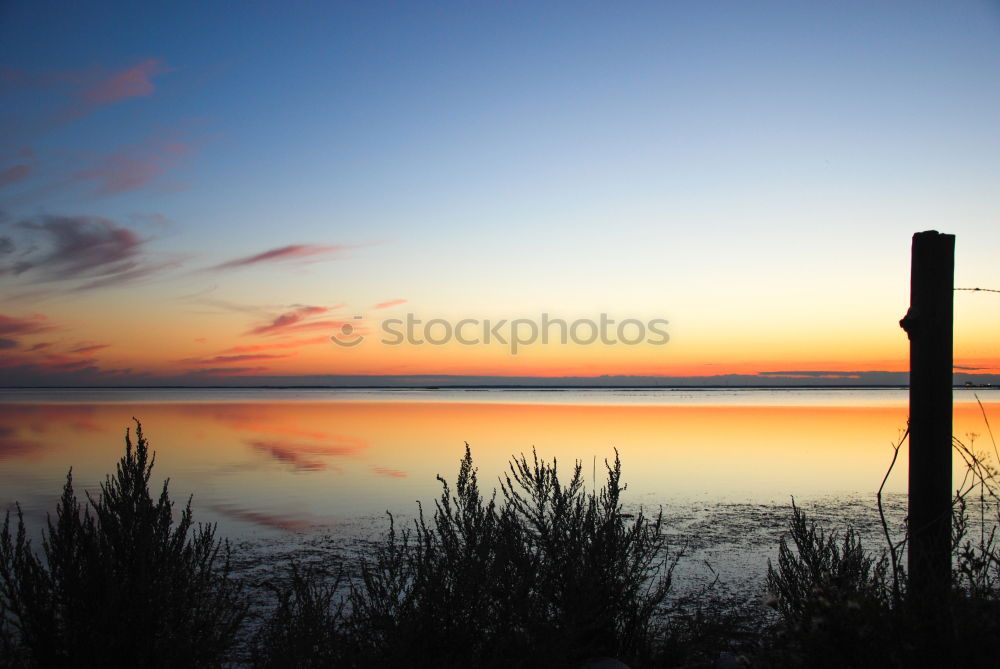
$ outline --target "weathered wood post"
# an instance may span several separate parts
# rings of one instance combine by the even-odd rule
[[[943,603],[950,587],[951,573],[952,430],[953,344],[954,235],[927,231],[913,234],[911,262],[911,298],[909,311],[900,322],[910,341],[909,438],[909,544],[908,561],[910,590],[916,601]]]

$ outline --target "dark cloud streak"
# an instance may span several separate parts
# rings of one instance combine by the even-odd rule
[[[145,256],[145,246],[148,240],[142,238],[134,231],[107,218],[87,216],[58,216],[48,215],[22,220],[7,227],[15,234],[14,238],[3,238],[0,242],[0,275],[23,277],[24,283],[37,283],[81,281],[75,290],[90,290],[134,281],[179,265],[178,261],[149,262]]]

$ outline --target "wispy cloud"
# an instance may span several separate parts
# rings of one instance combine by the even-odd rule
[[[75,348],[69,350],[70,353],[89,353],[108,348],[111,344],[83,344]]]
[[[291,357],[289,354],[284,355],[272,354],[244,354],[240,355],[219,355],[207,358],[188,358],[178,361],[185,364],[206,364],[210,365],[217,364],[224,364],[257,360],[264,360],[277,359]]]
[[[73,176],[74,181],[94,183],[96,195],[109,196],[140,189],[148,185],[178,163],[181,158],[194,153],[194,147],[190,142],[153,140],[137,145],[123,148],[100,159],[95,166],[76,172]]]
[[[174,70],[159,59],[147,58],[129,66],[111,70],[104,68],[39,72],[10,68],[0,69],[0,91],[11,97],[18,96],[20,103],[18,107],[25,111],[18,117],[5,119],[8,123],[3,133],[16,138],[46,132],[58,126],[78,119],[106,106],[137,98],[149,98],[157,89],[155,79]]]
[[[218,367],[189,370],[188,374],[195,376],[220,377],[261,373],[270,371],[268,367],[259,366],[255,367]]]
[[[342,322],[329,320],[305,322],[312,317],[329,312],[332,308],[317,306],[301,306],[273,318],[269,323],[252,328],[247,334],[258,335],[273,335],[318,328],[331,328],[338,327]]]
[[[25,317],[14,317],[0,314],[0,335],[11,335],[16,336],[33,334],[47,332],[57,328],[49,322],[46,316],[39,314],[35,314]]]
[[[234,269],[264,263],[283,261],[295,261],[299,262],[308,261],[316,261],[330,258],[355,247],[347,245],[329,245],[325,246],[306,244],[296,244],[273,249],[249,256],[239,258],[219,264],[209,268],[211,270],[221,270]]]
[[[178,261],[148,262],[144,256],[144,247],[147,241],[130,229],[106,218],[85,216],[43,216],[20,221],[8,227],[16,237],[0,237],[0,275],[23,277],[26,283],[39,283],[59,281],[83,281],[76,289],[93,289],[133,281],[177,265]]]
[[[380,309],[385,309],[400,305],[405,303],[408,301],[405,299],[393,299],[388,301],[382,302],[374,306],[373,309],[379,310]]]
[[[79,100],[87,106],[101,106],[136,97],[149,97],[157,89],[151,79],[172,70],[159,59],[148,59],[130,67],[113,72],[85,86],[79,93]]]
[[[28,177],[32,170],[31,166],[26,164],[18,164],[5,169],[0,170],[0,187],[15,183]]]

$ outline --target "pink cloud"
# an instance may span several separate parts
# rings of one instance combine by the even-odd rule
[[[377,304],[373,308],[377,310],[380,309],[384,309],[403,304],[408,301],[405,299],[394,299]]]
[[[140,145],[129,147],[105,157],[94,167],[77,172],[74,177],[77,181],[92,182],[96,184],[98,195],[109,196],[140,189],[164,174],[169,169],[175,166],[182,157],[194,153],[194,149],[192,145],[176,141],[152,141]]]
[[[23,335],[34,334],[54,330],[56,327],[50,324],[46,316],[40,314],[36,314],[22,318],[13,317],[0,314],[0,335]]]
[[[107,344],[95,344],[93,345],[82,345],[76,348],[70,350],[70,353],[88,353],[107,348],[111,345]]]
[[[252,265],[263,262],[280,261],[299,261],[324,255],[334,255],[354,247],[346,245],[330,245],[326,246],[303,244],[297,244],[273,249],[254,255],[231,260],[209,268],[215,270],[232,269]]]
[[[86,103],[96,106],[105,105],[131,98],[150,96],[156,90],[151,78],[170,71],[159,59],[149,59],[131,67],[116,72],[92,84],[83,90],[80,97]]]
[[[19,164],[0,171],[0,187],[8,185],[24,179],[31,173],[32,169],[29,165],[23,164]]]
[[[288,330],[312,316],[322,314],[327,312],[330,308],[315,306],[303,306],[275,317],[270,323],[254,328],[247,333],[249,334],[262,335],[268,335],[280,333]],[[301,324],[295,329],[302,329]]]

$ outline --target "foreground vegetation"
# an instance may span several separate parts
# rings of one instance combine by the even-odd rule
[[[672,573],[683,551],[666,543],[663,515],[623,514],[620,461],[608,462],[602,489],[585,491],[579,462],[562,480],[556,463],[523,456],[513,459],[498,491],[482,494],[468,445],[453,486],[442,477],[440,498],[409,527],[396,528],[391,515],[385,539],[348,574],[333,565],[293,566],[283,585],[242,583],[232,575],[229,545],[216,539],[213,526],[193,524],[190,500],[175,519],[166,481],[155,501],[149,486],[154,461],[138,423],[135,446],[127,432],[125,453],[95,499],[77,500],[70,473],[53,519],[49,519],[38,551],[29,539],[19,507],[13,524],[9,513],[0,532],[0,667],[106,666],[185,667],[248,665],[259,667],[577,667],[596,657],[617,657],[633,667],[713,666],[723,650],[737,664],[767,667],[995,666],[995,649],[1000,638],[1000,555],[987,513],[999,523],[995,472],[984,455],[956,441],[971,474],[956,496],[953,587],[950,598],[929,610],[909,600],[902,557],[907,536],[894,540],[885,522],[886,549],[866,550],[854,530],[833,531],[816,525],[793,503],[788,531],[766,576],[773,622],[739,615],[738,608],[711,609],[671,597]],[[250,615],[251,593],[269,587],[271,607],[262,615]]]

